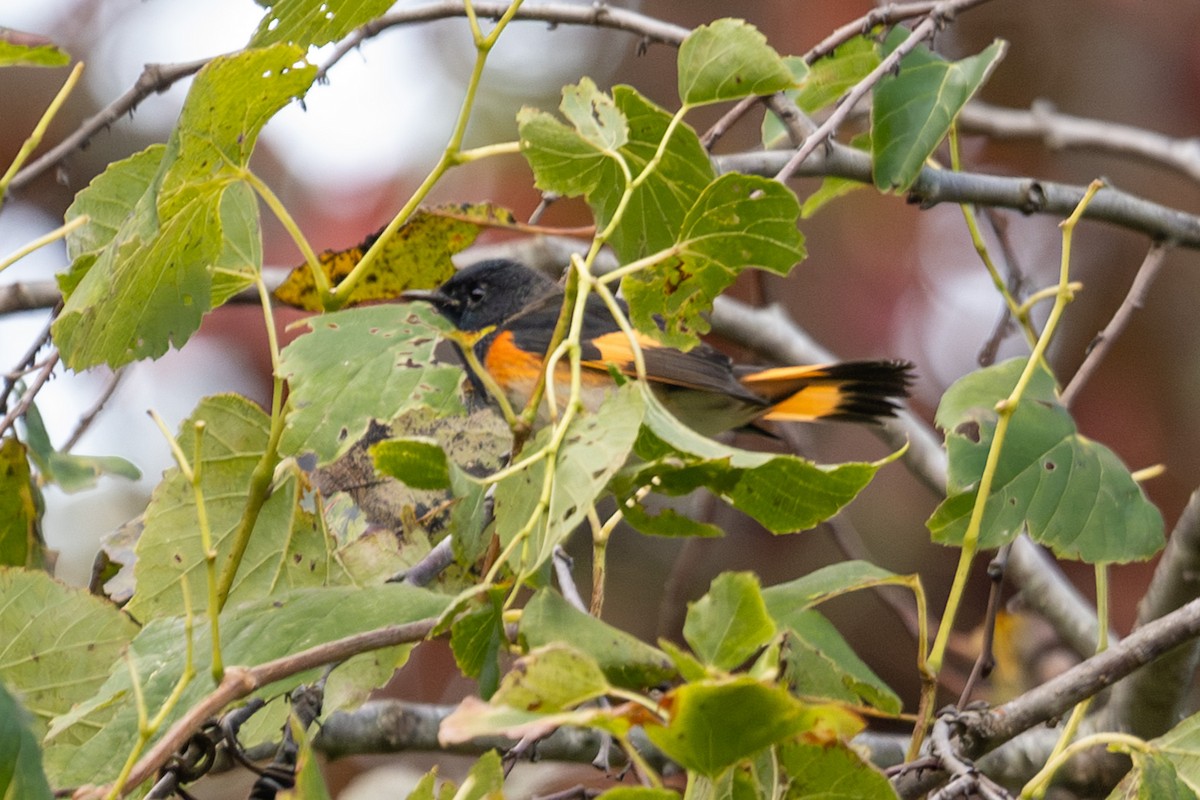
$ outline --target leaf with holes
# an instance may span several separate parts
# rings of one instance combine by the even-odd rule
[[[290,384],[290,407],[280,447],[283,454],[315,453],[322,463],[327,463],[362,438],[372,420],[388,421],[413,408],[431,408],[443,416],[462,412],[458,389],[464,373],[457,366],[437,365],[433,351],[450,324],[424,303],[397,305],[379,305],[348,310],[308,319],[311,332],[296,339],[283,351],[280,371]]]
[[[1162,514],[1149,502],[1122,462],[1110,449],[1079,434],[1069,413],[1057,400],[1053,376],[1038,368],[1012,416],[993,479],[991,496],[986,497],[979,537],[980,547],[996,548],[1012,540],[1026,525],[1033,540],[1049,547],[1059,556],[1097,563],[1148,559],[1163,547],[1164,537]],[[935,420],[945,432],[948,455],[948,496],[927,522],[936,542],[959,545],[964,538],[997,424],[996,404],[1009,396],[1026,363],[1024,359],[1014,359],[960,378],[944,395]]]
[[[768,45],[765,37],[753,26],[742,20],[726,18],[695,28],[680,46],[677,60],[679,97],[685,106],[698,106],[718,102],[735,100],[754,95],[765,95],[791,88],[795,85],[791,72],[775,50]]]
[[[621,285],[629,304],[634,325],[674,347],[692,347],[710,327],[705,315],[710,311],[713,300],[747,268],[756,267],[783,275],[805,257],[804,238],[795,225],[801,208],[791,190],[775,181],[757,176],[726,174],[711,183],[698,196],[688,212],[675,243],[665,250],[658,264],[626,277]]]
[[[258,47],[284,42],[317,47],[340,40],[356,28],[384,13],[394,4],[394,0],[256,0],[258,4],[268,9],[252,38],[249,46]]]
[[[589,101],[598,113],[604,108],[604,125],[587,121],[592,117],[582,117],[583,131],[563,123],[550,114],[529,107],[518,114],[521,150],[533,171],[537,188],[573,197],[583,195],[591,207],[598,229],[607,226],[620,206],[627,182],[618,162],[601,148],[604,142],[615,141],[616,119],[604,101],[593,99]],[[621,220],[609,242],[622,261],[630,261],[672,245],[696,196],[714,179],[713,167],[695,132],[685,124],[677,124],[655,168],[630,195]],[[616,150],[633,177],[639,174],[655,157],[673,117],[628,86],[616,86],[612,92],[612,105],[624,120],[628,139]],[[578,118],[575,100],[563,104]],[[564,97],[576,92],[587,93],[578,87],[566,87]]]
[[[300,589],[230,608],[222,616],[222,649],[225,663],[251,667],[355,634],[439,616],[448,606],[449,597],[402,584]],[[128,755],[128,743],[138,738],[138,708],[131,685],[130,662],[109,658],[106,669],[111,673],[89,698],[59,713],[46,737],[45,767],[54,784],[70,786],[113,780]],[[187,662],[187,627],[182,617],[162,617],[145,624],[129,644],[128,657],[139,678],[147,708],[161,709],[177,684]],[[368,689],[378,688],[405,660],[414,645],[407,644],[353,657],[328,677],[325,712],[362,702]],[[213,690],[213,683],[205,669],[213,657],[205,618],[194,620],[192,661],[199,673],[184,689],[154,738],[162,735],[178,719]],[[300,684],[320,679],[322,668],[317,667],[261,687],[253,694],[264,699],[278,698]],[[287,713],[286,704],[272,703],[260,715],[273,724],[275,737]],[[241,741],[251,744],[262,739],[245,733]]]
[[[256,404],[236,394],[205,398],[181,425],[177,444],[200,473],[206,517],[220,566],[226,563],[245,510],[245,490],[268,442],[269,418]],[[311,491],[302,472],[294,468],[280,470],[258,517],[231,590],[231,602],[241,602],[304,587],[348,582],[333,554],[335,543],[312,513],[305,510],[304,495]],[[136,545],[136,589],[127,609],[139,620],[184,613],[182,575],[187,575],[192,609],[199,615],[207,608],[206,562],[199,532],[198,510],[192,483],[175,467],[156,488],[145,514],[145,527]],[[197,455],[194,426],[198,422],[205,424]]]
[[[204,315],[246,281],[243,276],[217,282],[213,270],[241,266],[251,274],[261,263],[241,264],[245,258],[261,260],[256,197],[245,180],[245,171],[261,127],[284,105],[308,91],[316,69],[302,62],[299,48],[283,45],[214,58],[195,78],[176,127],[152,179],[145,182],[154,151],[148,151],[114,167],[120,174],[98,186],[96,201],[111,192],[128,212],[100,252],[91,250],[108,236],[106,229],[93,229],[80,257],[91,261],[74,266],[62,285],[70,291],[52,330],[65,364],[76,370],[102,364],[114,367],[141,358],[161,356],[172,345],[179,346],[196,331]],[[143,182],[146,190],[134,202],[131,195]],[[119,211],[102,224],[111,227]]]

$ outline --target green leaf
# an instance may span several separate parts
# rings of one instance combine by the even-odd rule
[[[45,544],[41,532],[42,497],[33,478],[26,447],[14,435],[0,438],[0,565],[41,569],[45,567]]]
[[[1190,768],[1188,755],[1194,757],[1195,753],[1186,754],[1171,750],[1162,752],[1133,750],[1127,754],[1132,757],[1133,767],[1109,796],[1109,800],[1195,800],[1198,796],[1188,782],[1188,777],[1195,779],[1195,770]]]
[[[780,626],[790,625],[791,614],[803,611],[829,599],[849,592],[881,585],[895,585],[910,586],[913,578],[899,575],[864,561],[852,560],[829,565],[789,582],[770,586],[763,590],[763,597],[769,612]]]
[[[380,586],[303,589],[230,608],[222,616],[222,647],[226,664],[253,666],[350,635],[439,616],[451,598],[410,586],[389,584]],[[128,665],[120,661],[111,666],[111,675],[91,698],[55,720],[46,742],[46,766],[54,784],[67,786],[110,781],[117,775],[137,734],[137,717]],[[175,687],[185,666],[185,630],[182,618],[159,618],[148,623],[129,645],[129,654],[140,680],[147,707],[155,714]],[[159,730],[160,734],[215,687],[206,669],[212,658],[208,625],[203,617],[196,619],[192,635],[197,676],[185,687],[176,706]],[[379,656],[370,652],[349,661],[330,676],[326,694],[326,713],[344,704],[334,699],[349,692],[346,681],[363,679],[353,668],[361,659]],[[254,696],[269,699],[320,677],[322,668],[316,668],[260,688]],[[385,669],[369,670],[373,689],[404,661],[412,645],[393,648]],[[361,703],[362,691],[354,693]]]
[[[726,18],[695,28],[680,46],[678,57],[678,82],[680,99],[685,106],[697,106],[722,101],[737,100],[747,96],[771,94],[795,86],[792,74],[776,51],[768,45],[765,37],[753,26],[742,20]]]
[[[537,592],[522,611],[519,629],[520,640],[530,648],[539,648],[557,642],[565,643],[594,659],[611,685],[634,690],[641,690],[661,684],[674,677],[675,672],[666,654],[631,635],[573,607],[557,593],[547,588]]]
[[[811,114],[831,105],[874,70],[881,61],[874,39],[868,36],[859,36],[842,43],[829,55],[814,62],[800,83],[800,87],[795,99],[802,111]]]
[[[160,168],[166,148],[164,144],[154,144],[128,158],[110,163],[105,170],[78,193],[64,215],[64,221],[69,222],[81,216],[88,216],[88,221],[70,232],[66,239],[67,253],[72,262],[69,271],[58,276],[59,287],[68,298],[104,248],[108,246],[151,186]]]
[[[677,792],[667,789],[658,789],[646,787],[620,786],[606,790],[595,799],[598,800],[679,800],[680,796]]]
[[[517,660],[510,672],[506,674],[492,700],[494,704],[522,710],[550,713],[571,709],[609,693],[609,687],[603,672],[594,659],[578,650],[561,643],[539,647]]]
[[[1033,540],[1050,547],[1059,557],[1095,562],[1122,562],[1149,558],[1163,548],[1164,538],[1162,515],[1147,499],[1118,457],[1110,449],[1079,434],[1069,413],[1057,400],[1053,377],[1038,368],[1012,416],[983,513],[978,546],[992,549],[1011,541],[1026,525]],[[996,403],[1009,396],[1026,363],[1024,359],[1014,359],[963,377],[945,393],[935,421],[945,431],[949,462],[948,496],[927,522],[935,541],[958,545],[963,539],[997,424]]]
[[[66,364],[77,370],[103,363],[114,367],[136,359],[161,356],[172,345],[182,345],[198,327],[202,317],[233,288],[227,280],[214,287],[213,267],[234,261],[231,251],[254,255],[258,224],[253,192],[242,182],[260,128],[284,105],[306,92],[316,72],[310,65],[298,64],[302,51],[287,45],[217,57],[198,73],[153,179],[90,266],[79,263],[63,281],[72,288],[52,332]],[[121,207],[127,207],[133,191],[116,187],[118,179],[129,179],[135,186],[144,178],[152,157],[147,150],[103,184],[92,202],[115,194]],[[98,230],[82,247],[93,246],[107,234]]]
[[[851,748],[841,743],[815,743],[794,740],[779,747],[778,757],[788,779],[786,798],[820,798],[824,800],[895,800],[898,796],[886,777]]]
[[[749,678],[738,678],[721,682],[692,683],[681,686],[670,697],[671,718],[667,726],[647,725],[646,736],[670,758],[686,768],[714,778],[739,761],[772,744],[804,731],[811,720],[811,711],[781,688],[768,686]]]
[[[925,163],[946,136],[958,113],[985,82],[1006,51],[1007,44],[1000,39],[980,53],[956,62],[948,62],[921,44],[901,60],[898,74],[885,77],[874,89],[871,126],[875,186],[882,191],[907,191],[919,174]],[[890,52],[908,37],[909,31],[896,26],[884,44],[885,53]]]
[[[902,701],[875,672],[857,656],[834,626],[821,613],[811,610],[789,614],[788,633],[784,638],[782,656],[784,680],[792,691],[801,697],[853,704],[869,704],[888,714],[899,714],[902,709]]]
[[[600,91],[591,79],[585,77],[576,85],[569,85],[563,88],[560,110],[582,139],[600,151],[612,151],[623,147],[628,141],[628,125],[623,113],[618,110],[612,98]]]
[[[471,768],[459,792],[455,793],[455,800],[483,800],[487,797],[491,800],[501,800],[505,775],[500,755],[497,750],[493,749],[485,753]]]
[[[706,186],[689,209],[675,243],[657,266],[629,275],[621,283],[630,307],[633,324],[671,346],[691,348],[710,327],[704,316],[711,308],[713,299],[730,285],[745,268],[756,267],[783,275],[805,257],[804,240],[796,225],[800,206],[791,190],[779,182],[765,178],[730,173],[722,176]],[[661,330],[655,319],[662,319]]]
[[[438,733],[439,744],[446,745],[456,744],[487,736],[504,736],[515,740],[527,736],[543,738],[561,726],[591,727],[620,736],[626,735],[631,727],[629,721],[612,710],[594,707],[554,713],[542,713],[518,709],[503,705],[489,704],[469,695],[461,701],[455,711],[441,721]]]
[[[464,675],[477,679],[480,684],[480,696],[486,700],[494,694],[500,682],[499,652],[507,642],[504,628],[503,607],[506,591],[502,588],[492,588],[487,591],[483,605],[457,618],[452,624],[450,644],[456,662]]]
[[[671,246],[695,197],[714,179],[713,167],[695,132],[685,124],[677,124],[656,168],[630,196],[622,218],[609,242],[622,261],[630,261]],[[569,196],[585,195],[600,229],[608,225],[620,205],[627,184],[618,163],[573,128],[563,124],[545,112],[527,108],[518,114],[521,148],[534,173],[537,188]],[[627,120],[628,140],[618,151],[635,177],[653,159],[673,117],[628,86],[616,86],[612,94],[614,107]]]
[[[875,41],[870,37],[858,36],[840,45],[829,55],[809,65],[802,58],[790,56],[783,59],[799,89],[785,92],[803,112],[810,115],[831,105],[878,66],[880,60]],[[783,125],[774,114],[768,111],[765,115],[762,130],[762,142],[767,149],[779,147],[787,141],[787,135]]]
[[[341,39],[356,28],[386,12],[395,0],[255,0],[263,7],[269,9],[249,42],[249,47],[261,47],[282,42],[287,42],[305,46],[318,47]]]
[[[269,419],[265,413],[249,400],[236,394],[205,398],[181,425],[177,444],[196,468],[196,423],[203,423],[204,433],[200,440],[199,467],[206,514],[219,567],[225,565],[233,544],[233,536],[245,512],[246,486],[266,447],[269,435]],[[304,476],[295,468],[281,472],[259,515],[231,591],[232,603],[308,586],[317,586],[346,581],[332,554],[334,546],[303,500],[308,488]],[[169,470],[153,494],[145,515],[145,528],[137,543],[136,590],[127,610],[140,620],[183,613],[181,574],[187,575],[193,610],[202,614],[208,602],[205,559],[199,528],[195,494],[189,480],[177,468]]]
[[[384,474],[391,476],[414,488],[431,490],[450,488],[450,465],[445,453],[437,442],[430,437],[385,440],[372,445],[369,450],[377,469]]]
[[[115,661],[138,629],[128,616],[110,604],[79,589],[69,588],[42,572],[0,567],[0,643],[0,681],[17,694],[37,718],[31,727],[38,739],[44,733],[49,719],[91,696],[105,680]]]
[[[309,733],[301,728],[294,718],[289,721],[292,735],[298,747],[294,772],[294,786],[279,793],[280,800],[333,800],[327,789],[321,767],[321,761],[314,751]]]
[[[24,800],[50,800],[54,796],[43,772],[41,754],[38,739],[31,730],[28,714],[0,682],[0,797]]]
[[[611,478],[625,464],[637,436],[643,413],[642,393],[637,384],[629,383],[614,390],[594,414],[580,414],[573,419],[553,463],[554,474],[546,504],[541,503],[547,459],[542,460],[501,480],[495,490],[496,530],[505,548],[521,531],[528,531],[528,546],[516,550],[512,567],[522,577],[530,575],[549,559],[555,546],[562,543],[583,519]],[[543,428],[533,440],[528,453],[548,445],[552,428]]]
[[[724,536],[724,531],[715,525],[698,521],[684,515],[669,507],[665,507],[652,514],[645,505],[640,503],[625,504],[622,508],[623,521],[643,534],[667,537],[689,537],[714,538]]]
[[[290,407],[280,448],[286,455],[313,451],[323,464],[330,461],[362,437],[372,420],[391,420],[406,410],[423,407],[437,409],[442,415],[462,412],[458,391],[463,375],[459,367],[434,364],[434,349],[450,325],[424,303],[363,307],[308,319],[311,332],[296,339],[282,352],[281,373],[289,381]]]
[[[1200,785],[1200,714],[1192,714],[1163,735],[1152,740],[1148,743],[1154,750],[1149,753],[1132,752],[1134,768],[1109,796],[1110,800],[1125,800],[1134,796],[1140,800],[1150,800],[1161,797],[1191,800],[1196,795],[1186,793],[1180,783],[1185,782],[1191,786]]]
[[[863,183],[849,179],[836,177],[828,177],[823,179],[819,188],[805,199],[801,208],[801,219],[809,219],[830,202],[865,186]]]
[[[18,65],[22,66],[51,67],[65,66],[70,63],[70,55],[49,41],[38,35],[23,33],[0,27],[0,67]],[[0,796],[5,796],[1,790]]]
[[[702,663],[684,648],[674,644],[669,640],[660,638],[658,644],[668,656],[682,679],[689,682],[701,681],[709,677],[708,669]]]
[[[866,486],[883,463],[849,463],[831,466],[818,465],[798,457],[748,451],[722,445],[691,430],[671,416],[647,390],[645,419],[635,452],[645,461],[622,472],[617,487],[620,499],[628,499],[637,488],[651,485],[660,493],[675,496],[684,495],[702,487],[752,517],[774,534],[808,530],[835,514]]]
[[[141,477],[140,469],[126,459],[114,456],[83,456],[54,450],[39,411],[35,403],[29,405],[24,418],[26,437],[30,450],[30,455],[37,467],[43,482],[56,484],[66,492],[75,492],[93,487],[100,476],[107,474],[135,481]]]
[[[707,664],[722,670],[731,670],[745,663],[775,635],[775,624],[768,614],[761,593],[757,577],[747,572],[721,574],[714,579],[708,593],[698,601],[689,604],[682,634],[698,657]]]

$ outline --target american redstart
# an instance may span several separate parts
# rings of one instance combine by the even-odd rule
[[[703,343],[686,352],[665,346],[647,336],[638,335],[647,377],[664,405],[685,424],[706,435],[747,426],[762,420],[787,421],[841,420],[872,422],[894,415],[912,377],[912,364],[901,361],[859,361],[820,365],[767,368],[734,364],[729,357]],[[462,269],[437,289],[404,292],[404,298],[428,301],[458,329],[472,333],[495,327],[474,345],[478,360],[518,409],[525,406],[539,378],[564,298],[563,288],[543,274],[512,260],[487,260]],[[612,371],[637,376],[632,346],[599,296],[588,295],[581,339],[585,406],[594,410],[613,381]],[[561,400],[569,395],[569,372],[565,359],[556,370],[556,396]]]

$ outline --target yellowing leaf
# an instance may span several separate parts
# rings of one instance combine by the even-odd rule
[[[449,278],[455,269],[450,256],[470,246],[483,228],[516,225],[511,212],[493,204],[464,204],[417,211],[385,244],[367,273],[342,305],[350,306],[370,301],[392,299],[409,289],[434,287]],[[275,293],[276,298],[289,305],[311,311],[322,311],[323,307],[309,265],[301,264],[295,267]],[[319,262],[330,286],[337,287],[377,242],[382,230],[369,236],[360,244],[344,250],[327,250],[319,256]]]

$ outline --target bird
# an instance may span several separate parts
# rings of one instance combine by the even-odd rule
[[[902,360],[869,360],[809,365],[770,367],[739,364],[715,348],[703,342],[687,351],[678,350],[641,333],[636,335],[644,357],[645,379],[668,411],[697,432],[708,436],[739,429],[763,431],[762,422],[846,421],[875,424],[895,414],[913,379],[913,364]],[[565,295],[561,286],[543,273],[511,259],[490,259],[463,268],[434,290],[408,290],[401,295],[408,301],[426,301],[458,330],[482,335],[472,346],[479,361],[516,409],[525,407],[540,377]],[[581,341],[582,405],[593,412],[615,383],[614,374],[637,378],[633,348],[602,299],[590,293],[584,311]],[[563,360],[555,370],[555,396],[563,403],[569,395],[569,367]],[[483,390],[482,380],[472,374],[476,390]]]

